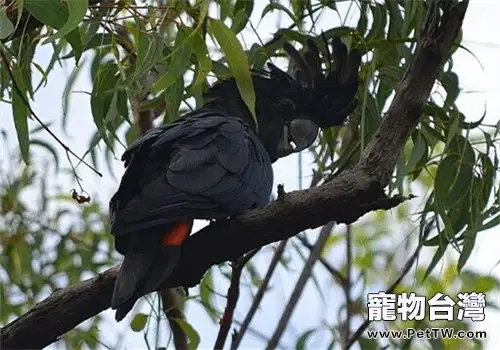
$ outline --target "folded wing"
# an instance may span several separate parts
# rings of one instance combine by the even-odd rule
[[[131,250],[142,250],[141,243],[126,237],[131,235],[136,236],[153,231],[161,231],[163,227],[185,219],[216,219],[236,215],[253,208],[262,207],[268,203],[273,181],[272,168],[268,155],[248,125],[241,120],[223,115],[219,112],[202,110],[194,112],[172,124],[154,129],[137,140],[131,145],[123,156],[127,169],[118,190],[111,200],[110,205],[112,224],[112,232],[116,238],[116,247],[119,252],[124,253]]]

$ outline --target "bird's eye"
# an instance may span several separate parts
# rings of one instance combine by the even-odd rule
[[[295,110],[295,104],[289,99],[281,99],[280,101],[279,99],[278,105],[280,109],[283,109],[290,112],[294,110]]]

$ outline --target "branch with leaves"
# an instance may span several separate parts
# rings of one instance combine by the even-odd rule
[[[365,214],[375,210],[389,210],[409,198],[403,196],[387,197],[384,190],[396,164],[397,158],[410,134],[419,122],[424,104],[427,100],[439,71],[449,56],[450,49],[462,23],[469,2],[455,3],[431,0],[414,56],[405,75],[399,85],[394,99],[376,134],[363,152],[359,163],[350,169],[344,171],[330,181],[318,187],[283,194],[279,200],[260,210],[251,211],[237,218],[210,225],[188,239],[183,247],[179,263],[163,287],[192,286],[198,283],[207,269],[215,264],[235,259],[252,250],[270,243],[286,239],[306,229],[318,227],[332,221],[339,223],[352,223]],[[0,343],[7,348],[40,348],[46,346],[83,321],[108,308],[117,269],[113,268],[94,278],[58,291],[37,305],[29,312],[2,328]],[[224,245],[212,245],[214,241],[224,242]]]

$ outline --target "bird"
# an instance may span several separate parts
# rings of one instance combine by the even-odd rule
[[[348,50],[339,38],[333,38],[330,43],[324,38],[324,47],[322,56],[315,40],[307,39],[302,54],[289,43],[284,43],[283,49],[290,59],[289,74],[268,61],[268,70],[250,70],[256,98],[255,107],[256,121],[238,91],[235,78],[231,77],[216,82],[205,92],[203,105],[173,122],[153,129],[141,135],[127,148],[122,157],[125,169],[116,193],[111,197],[109,205],[111,228],[116,250],[124,256],[114,287],[111,303],[117,321],[121,321],[131,310],[139,298],[160,289],[174,269],[179,259],[182,243],[190,236],[195,219],[215,221],[234,217],[253,209],[262,208],[268,204],[272,195],[273,177],[272,164],[280,158],[307,148],[315,141],[319,129],[342,125],[357,105],[358,72],[362,54],[356,49]],[[322,57],[326,62],[324,71]]]

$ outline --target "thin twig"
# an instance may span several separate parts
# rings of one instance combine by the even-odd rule
[[[233,335],[231,349],[237,349],[257,310],[269,285],[271,278],[284,252],[288,240],[283,240],[279,244],[271,261],[262,283],[243,322],[239,331]],[[313,175],[311,180],[310,187],[316,187],[321,180],[320,172],[313,171]],[[302,189],[302,160],[300,152],[299,155],[299,189]]]
[[[240,330],[234,335],[232,340],[231,349],[236,349],[240,343],[250,324],[263,298],[264,294],[267,289],[273,274],[284,252],[286,246],[287,240],[285,240],[280,242],[269,265],[268,269],[264,278],[260,286],[249,310],[244,320],[241,325]]]
[[[227,304],[222,318],[220,322],[220,329],[213,349],[223,349],[227,336],[231,327],[234,312],[239,296],[239,288],[241,275],[244,267],[249,260],[257,253],[259,249],[256,249],[233,262],[232,265],[232,274],[227,296]]]
[[[76,172],[76,168],[73,163],[71,159],[70,155],[67,150],[65,153],[68,161],[70,165],[74,176],[78,186],[79,186],[81,192],[84,193],[86,193],[85,192],[81,183],[81,179]]]
[[[344,333],[343,338],[345,346],[347,346],[349,340],[350,334],[350,329],[352,312],[351,308],[352,304],[351,298],[352,262],[352,226],[347,224],[346,237],[346,269],[347,269],[345,282],[344,287],[344,291],[346,302],[346,316],[344,328]]]
[[[266,343],[269,341],[269,337],[265,335],[257,330],[251,327],[248,328],[248,333],[255,337],[256,338]],[[283,346],[279,345],[278,344],[277,349],[287,350],[287,348]],[[242,325],[242,323],[235,319],[234,322],[236,324],[240,326]]]
[[[303,290],[311,274],[314,263],[318,260],[330,234],[331,231],[335,224],[334,222],[330,222],[323,227],[312,251],[300,275],[280,320],[266,348],[266,349],[271,350],[276,348],[286,328],[294,310],[301,296]]]
[[[335,268],[323,257],[321,255],[318,260],[323,266],[342,287],[346,284],[346,278]],[[302,245],[308,249],[310,251],[314,250],[314,246],[309,242],[308,242],[306,238],[300,235],[297,235],[297,238],[301,241]]]

